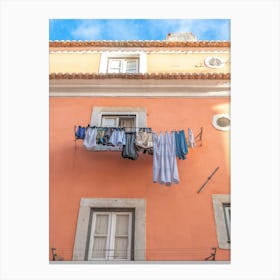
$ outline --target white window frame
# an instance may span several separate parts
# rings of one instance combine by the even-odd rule
[[[132,227],[132,212],[123,212],[111,211],[107,212],[95,211],[93,210],[91,230],[90,231],[90,238],[88,250],[88,260],[93,260],[91,261],[98,260],[131,260]],[[128,215],[129,217],[128,232],[128,239],[127,258],[125,259],[119,259],[121,258],[116,259],[114,258],[115,240],[116,221],[117,215]],[[96,216],[99,215],[103,215],[101,214],[108,215],[109,219],[107,233],[106,245],[105,258],[94,258],[89,256],[89,252],[92,252],[94,243],[95,233],[94,235],[96,224]]]
[[[213,206],[215,221],[217,236],[219,247],[221,249],[230,249],[230,242],[229,238],[230,234],[230,228],[231,227],[227,228],[227,223],[228,221],[230,226],[230,221],[229,216],[227,216],[225,212],[224,205],[230,205],[230,195],[217,194],[213,194],[212,196]]]
[[[138,198],[81,198],[77,224],[75,238],[73,253],[73,261],[88,261],[86,257],[87,255],[88,232],[91,216],[91,209],[98,208],[126,208],[130,209],[133,208],[135,212],[134,224],[133,253],[134,261],[146,261],[146,200]]]
[[[109,59],[113,59],[117,58],[122,59],[138,59],[138,72],[136,73],[142,73],[142,74],[147,72],[147,55],[145,52],[141,51],[134,51],[128,52],[124,51],[108,52],[110,51],[106,52],[102,52],[100,60],[99,72],[104,74],[108,73],[108,65]]]

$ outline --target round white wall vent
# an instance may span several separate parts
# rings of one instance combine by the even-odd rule
[[[213,116],[212,123],[215,128],[219,130],[226,131],[228,131],[230,128],[230,117],[226,114],[218,114]]]
[[[214,56],[210,56],[212,57],[207,57],[205,60],[205,64],[207,67],[214,68],[222,68],[224,66],[224,62],[221,58]]]

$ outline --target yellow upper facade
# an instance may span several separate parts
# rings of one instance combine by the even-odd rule
[[[142,74],[163,73],[230,73],[230,42],[171,42],[151,41],[121,42],[95,41],[97,42],[50,42],[49,67],[49,73],[91,73],[95,74],[116,73],[138,73]]]

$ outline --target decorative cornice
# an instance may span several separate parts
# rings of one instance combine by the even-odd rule
[[[63,80],[67,79],[71,80],[76,79],[88,80],[95,79],[97,80],[102,79],[119,79],[146,80],[150,79],[159,80],[191,80],[195,79],[210,80],[230,80],[230,73],[168,73],[134,74],[118,74],[120,73],[114,74],[106,74],[84,73],[52,73],[48,76],[50,80]]]
[[[48,75],[50,80],[81,79],[85,80],[98,79],[122,79],[145,80],[151,79],[160,80],[177,80],[175,79],[181,80],[191,79],[214,80],[230,80],[230,73],[149,73],[141,74],[113,73],[114,74],[109,73],[105,74],[87,73],[52,73]]]
[[[78,54],[85,54],[83,53],[90,54],[100,54],[104,53],[107,54],[111,54],[113,53],[117,55],[118,54],[131,54],[148,53],[155,54],[187,54],[195,53],[210,54],[229,54],[230,52],[231,51],[222,49],[218,50],[207,50],[203,49],[189,50],[178,50],[173,48],[168,50],[159,49],[155,50],[154,48],[151,50],[146,48],[144,52],[143,49],[139,50],[130,50],[124,49],[116,51],[117,50],[88,50],[70,49],[66,50],[54,49],[49,52],[51,54],[61,54],[67,53],[67,54],[71,53]]]
[[[228,41],[171,41],[49,41],[49,48],[56,47],[73,47],[71,48],[80,47],[115,47],[120,48],[120,47],[124,48],[145,47],[156,47],[160,48],[169,47],[208,47],[216,48],[225,47],[230,47],[230,42]]]

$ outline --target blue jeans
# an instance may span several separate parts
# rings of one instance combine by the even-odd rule
[[[185,133],[184,130],[180,130],[175,132],[176,148],[176,156],[180,159],[186,159],[186,154],[188,153],[188,149],[186,141]]]

